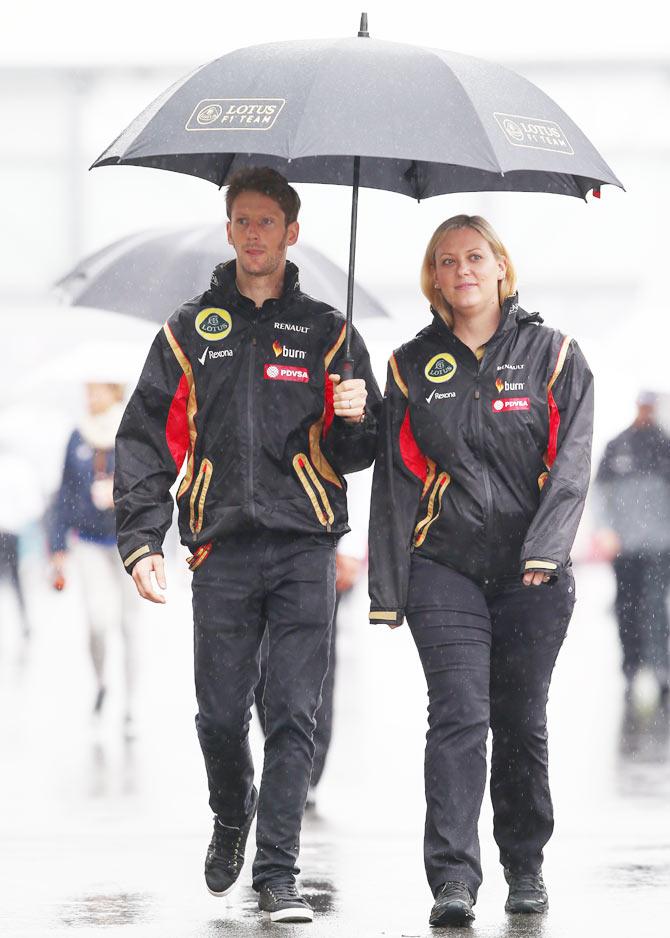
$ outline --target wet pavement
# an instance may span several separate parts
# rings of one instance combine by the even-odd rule
[[[270,925],[258,915],[247,862],[237,890],[229,899],[213,899],[204,888],[202,865],[211,827],[203,767],[195,733],[188,584],[172,563],[169,606],[144,608],[139,630],[140,686],[135,739],[123,738],[120,648],[112,642],[110,691],[98,726],[90,715],[94,693],[76,584],[60,596],[45,589],[38,565],[28,570],[34,638],[24,647],[13,619],[11,597],[0,593],[0,912],[0,934],[18,938],[101,935],[105,938],[217,938],[268,934],[397,938],[442,933],[427,927],[431,898],[424,879],[422,860],[423,790],[422,763],[425,728],[425,689],[408,628],[393,631],[368,625],[362,590],[343,605],[334,740],[315,812],[306,817],[302,839],[301,886],[317,911],[313,925]],[[549,713],[552,785],[557,827],[546,853],[545,872],[551,907],[547,917],[509,917],[503,911],[506,890],[491,834],[491,809],[486,798],[480,827],[485,877],[470,932],[479,938],[576,938],[594,936],[643,938],[668,934],[670,900],[670,772],[668,721],[650,707],[626,713],[615,627],[610,613],[614,583],[607,568],[577,569],[578,605],[554,678]],[[251,727],[258,768],[263,755],[257,729]]]

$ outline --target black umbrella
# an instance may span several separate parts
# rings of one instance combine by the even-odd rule
[[[214,265],[235,256],[233,250],[227,243],[225,224],[217,224],[189,228],[150,230],[125,237],[84,258],[55,285],[61,297],[70,304],[111,310],[162,323],[173,309],[189,298],[206,290]],[[300,268],[301,289],[338,308],[343,308],[346,302],[347,288],[347,273],[314,247],[301,244],[291,247],[292,257]],[[358,315],[364,317],[387,316],[385,308],[357,283],[354,294]]]
[[[587,138],[558,105],[528,80],[499,65],[455,53],[369,39],[364,13],[358,38],[274,43],[237,50],[199,68],[160,95],[103,153],[92,166],[122,164],[155,167],[199,176],[222,186],[240,166],[267,165],[276,168],[291,181],[353,185],[347,324],[351,323],[358,185],[403,193],[417,199],[445,193],[499,190],[551,192],[582,197],[606,183],[622,186]],[[349,358],[349,328],[345,356]]]

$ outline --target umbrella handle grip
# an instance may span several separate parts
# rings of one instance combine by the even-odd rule
[[[344,381],[353,379],[354,375],[354,360],[350,357],[345,357],[342,361],[340,367],[341,380]]]

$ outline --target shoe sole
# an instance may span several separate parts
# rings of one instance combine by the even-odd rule
[[[222,891],[215,891],[208,886],[207,887],[208,892],[213,896],[219,898],[229,895],[235,888],[238,882],[234,882],[233,884],[226,889]]]
[[[272,922],[293,923],[305,923],[313,921],[313,914],[312,910],[308,910],[301,907],[296,908],[289,908],[280,910],[273,912],[264,911],[264,915]]]
[[[464,906],[459,905],[446,908],[439,916],[434,919],[432,917],[429,921],[429,926],[438,927],[444,925],[463,925],[468,924],[475,919],[474,912]]]
[[[512,914],[545,914],[548,910],[548,903],[539,904],[530,899],[526,901],[521,901],[513,904],[507,903],[505,905],[505,912]]]

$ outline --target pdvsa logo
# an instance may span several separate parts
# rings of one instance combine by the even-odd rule
[[[457,364],[455,359],[450,353],[440,353],[429,360],[425,367],[424,373],[426,378],[433,383],[441,383],[450,380],[454,375],[457,369]]]
[[[202,310],[197,314],[195,322],[195,331],[203,338],[210,341],[218,341],[224,339],[228,335],[232,328],[232,319],[230,314],[227,310],[216,308],[207,308]]]
[[[309,373],[307,369],[298,367],[293,367],[276,364],[267,363],[264,367],[264,378],[267,380],[275,380],[305,383],[309,382]]]
[[[492,401],[492,412],[497,413],[526,411],[530,410],[530,398],[499,398]]]
[[[275,356],[280,357],[298,359],[303,360],[306,356],[306,351],[298,349],[294,349],[290,348],[276,340],[275,339],[272,346]]]

